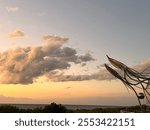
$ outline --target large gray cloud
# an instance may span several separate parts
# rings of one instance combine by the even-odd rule
[[[4,52],[0,53],[0,73],[1,71],[0,78],[0,83],[7,84],[26,84],[33,83],[36,78],[40,76],[47,75],[52,72],[56,70],[62,71],[63,70],[70,68],[72,62],[73,63],[78,64],[94,60],[90,54],[80,55],[78,55],[76,50],[72,48],[68,47],[64,47],[63,44],[69,40],[66,38],[55,36],[46,36],[44,37],[45,43],[40,46],[34,47],[18,48],[14,50],[8,50]]]
[[[63,46],[70,39],[66,38],[57,36],[46,35],[42,38],[43,42],[40,46],[32,47],[18,48],[13,50],[9,50],[0,53],[0,83],[5,84],[28,84],[32,83],[40,76],[46,76],[49,80],[57,82],[74,81],[95,80],[114,80],[115,78],[105,69],[103,65],[99,65],[97,72],[90,74],[86,74],[82,75],[77,73],[73,75],[66,75],[65,70],[70,69],[72,64],[72,63],[77,64],[81,64],[81,67],[85,67],[85,66],[89,61],[93,61],[94,59],[89,52],[83,55],[79,54],[78,53],[74,48]],[[150,60],[146,60],[148,61],[143,62],[140,64],[134,66],[133,68],[141,72],[143,70],[147,67],[150,66]],[[150,73],[150,69],[149,67],[149,71]]]

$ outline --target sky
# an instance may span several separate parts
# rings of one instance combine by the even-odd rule
[[[122,62],[131,67],[135,67],[140,70],[143,70],[150,65],[149,51],[150,45],[150,1],[148,0],[112,0],[32,0],[0,0],[0,84],[0,103],[49,103],[54,102],[64,104],[107,105],[136,105],[138,103],[133,92],[128,93],[121,81],[117,80],[104,68],[103,64],[108,62],[106,55],[108,55]]]

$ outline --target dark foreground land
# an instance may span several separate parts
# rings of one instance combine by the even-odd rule
[[[139,106],[122,107],[108,107],[102,108],[86,109],[68,109],[64,106],[60,104],[52,103],[49,105],[47,105],[43,107],[39,107],[31,109],[25,109],[21,108],[11,105],[1,105],[0,108],[0,113],[119,113],[123,112],[124,114],[124,112],[129,113],[133,112],[134,113],[146,113],[150,112],[150,107],[148,106],[143,105],[143,110],[141,111]]]

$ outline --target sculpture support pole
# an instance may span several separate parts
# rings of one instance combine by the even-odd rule
[[[140,106],[141,112],[142,110],[142,105],[138,95],[134,88],[131,86],[130,86],[134,92],[138,100]]]

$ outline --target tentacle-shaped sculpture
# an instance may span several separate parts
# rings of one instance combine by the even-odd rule
[[[118,70],[123,72],[123,75],[119,74],[119,72],[116,72],[118,71],[112,68],[106,64],[105,63],[105,68],[114,76],[123,82],[129,92],[128,88],[134,92],[138,100],[141,110],[142,110],[142,107],[140,99],[144,99],[145,96],[147,101],[150,105],[150,92],[149,94],[148,89],[150,89],[150,73],[146,73],[145,71],[150,68],[150,66],[143,70],[141,73],[131,68],[130,68],[124,64],[119,61],[115,60],[117,59],[110,58],[107,54],[107,57],[109,61],[114,67],[118,69]],[[137,90],[138,92],[137,88],[138,89],[143,91],[138,95]]]

